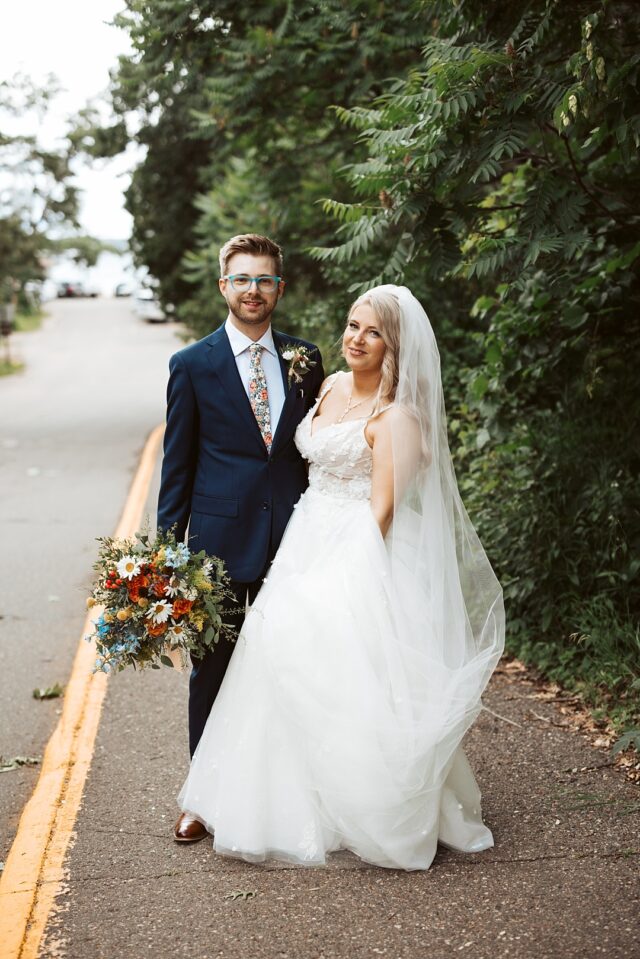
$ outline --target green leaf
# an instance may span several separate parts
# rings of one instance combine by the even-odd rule
[[[502,357],[502,352],[498,343],[494,342],[488,346],[485,352],[485,361],[487,364],[494,365],[499,363]]]
[[[160,659],[161,663],[168,667],[173,668],[174,668],[174,666],[173,662],[167,655],[163,654],[160,657]]]
[[[640,752],[640,728],[633,728],[626,731],[612,746],[612,754],[616,755],[621,752],[625,751],[631,747]]]
[[[64,695],[64,686],[56,682],[53,686],[42,688],[35,688],[32,694],[33,698],[42,700],[60,697]]]
[[[20,756],[17,756],[7,759],[0,757],[0,773],[8,772],[19,768],[26,765],[39,765],[40,759],[36,757]]]
[[[480,450],[490,442],[490,434],[486,428],[483,428],[478,431],[476,438],[476,447]]]
[[[473,316],[482,315],[491,309],[496,305],[496,301],[494,297],[490,296],[482,296],[475,301],[471,310],[471,315]]]
[[[480,373],[474,379],[471,386],[471,391],[473,396],[476,400],[480,400],[485,394],[489,385],[489,380],[484,374]]]

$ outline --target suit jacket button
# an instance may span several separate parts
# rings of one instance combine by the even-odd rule
[[[267,502],[263,502],[262,505],[262,509],[266,511],[270,509],[270,504]]]

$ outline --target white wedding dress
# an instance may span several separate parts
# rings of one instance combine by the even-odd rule
[[[312,431],[312,420],[320,399],[296,429],[296,445],[310,464],[309,487],[298,502],[267,578],[246,618],[223,683],[177,800],[182,810],[194,814],[213,833],[216,852],[256,862],[271,858],[307,865],[323,864],[329,852],[347,848],[369,863],[408,870],[429,868],[439,842],[468,853],[492,847],[492,833],[482,822],[479,789],[459,742],[480,704],[453,735],[447,721],[460,691],[443,657],[429,645],[429,609],[421,610],[422,635],[399,636],[393,598],[388,589],[388,555],[369,505],[373,457],[364,435],[366,419],[345,421]],[[412,586],[408,581],[402,603],[417,603]]]

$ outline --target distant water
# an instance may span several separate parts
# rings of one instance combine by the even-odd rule
[[[44,299],[55,298],[58,284],[65,282],[81,282],[87,291],[95,291],[102,296],[113,296],[117,285],[125,282],[133,289],[147,272],[143,269],[136,269],[133,264],[133,258],[129,252],[118,253],[102,252],[93,268],[80,267],[69,258],[57,257],[48,271],[48,280],[44,292]]]

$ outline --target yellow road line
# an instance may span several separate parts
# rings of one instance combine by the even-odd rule
[[[75,822],[92,756],[107,684],[107,673],[91,673],[96,654],[95,645],[83,640],[91,631],[95,611],[89,611],[66,688],[60,720],[47,745],[40,775],[32,797],[25,807],[0,880],[0,959],[36,959],[49,913],[63,876],[63,863]],[[158,425],[148,438],[115,535],[119,537],[129,537],[139,528],[153,473],[163,429]]]

